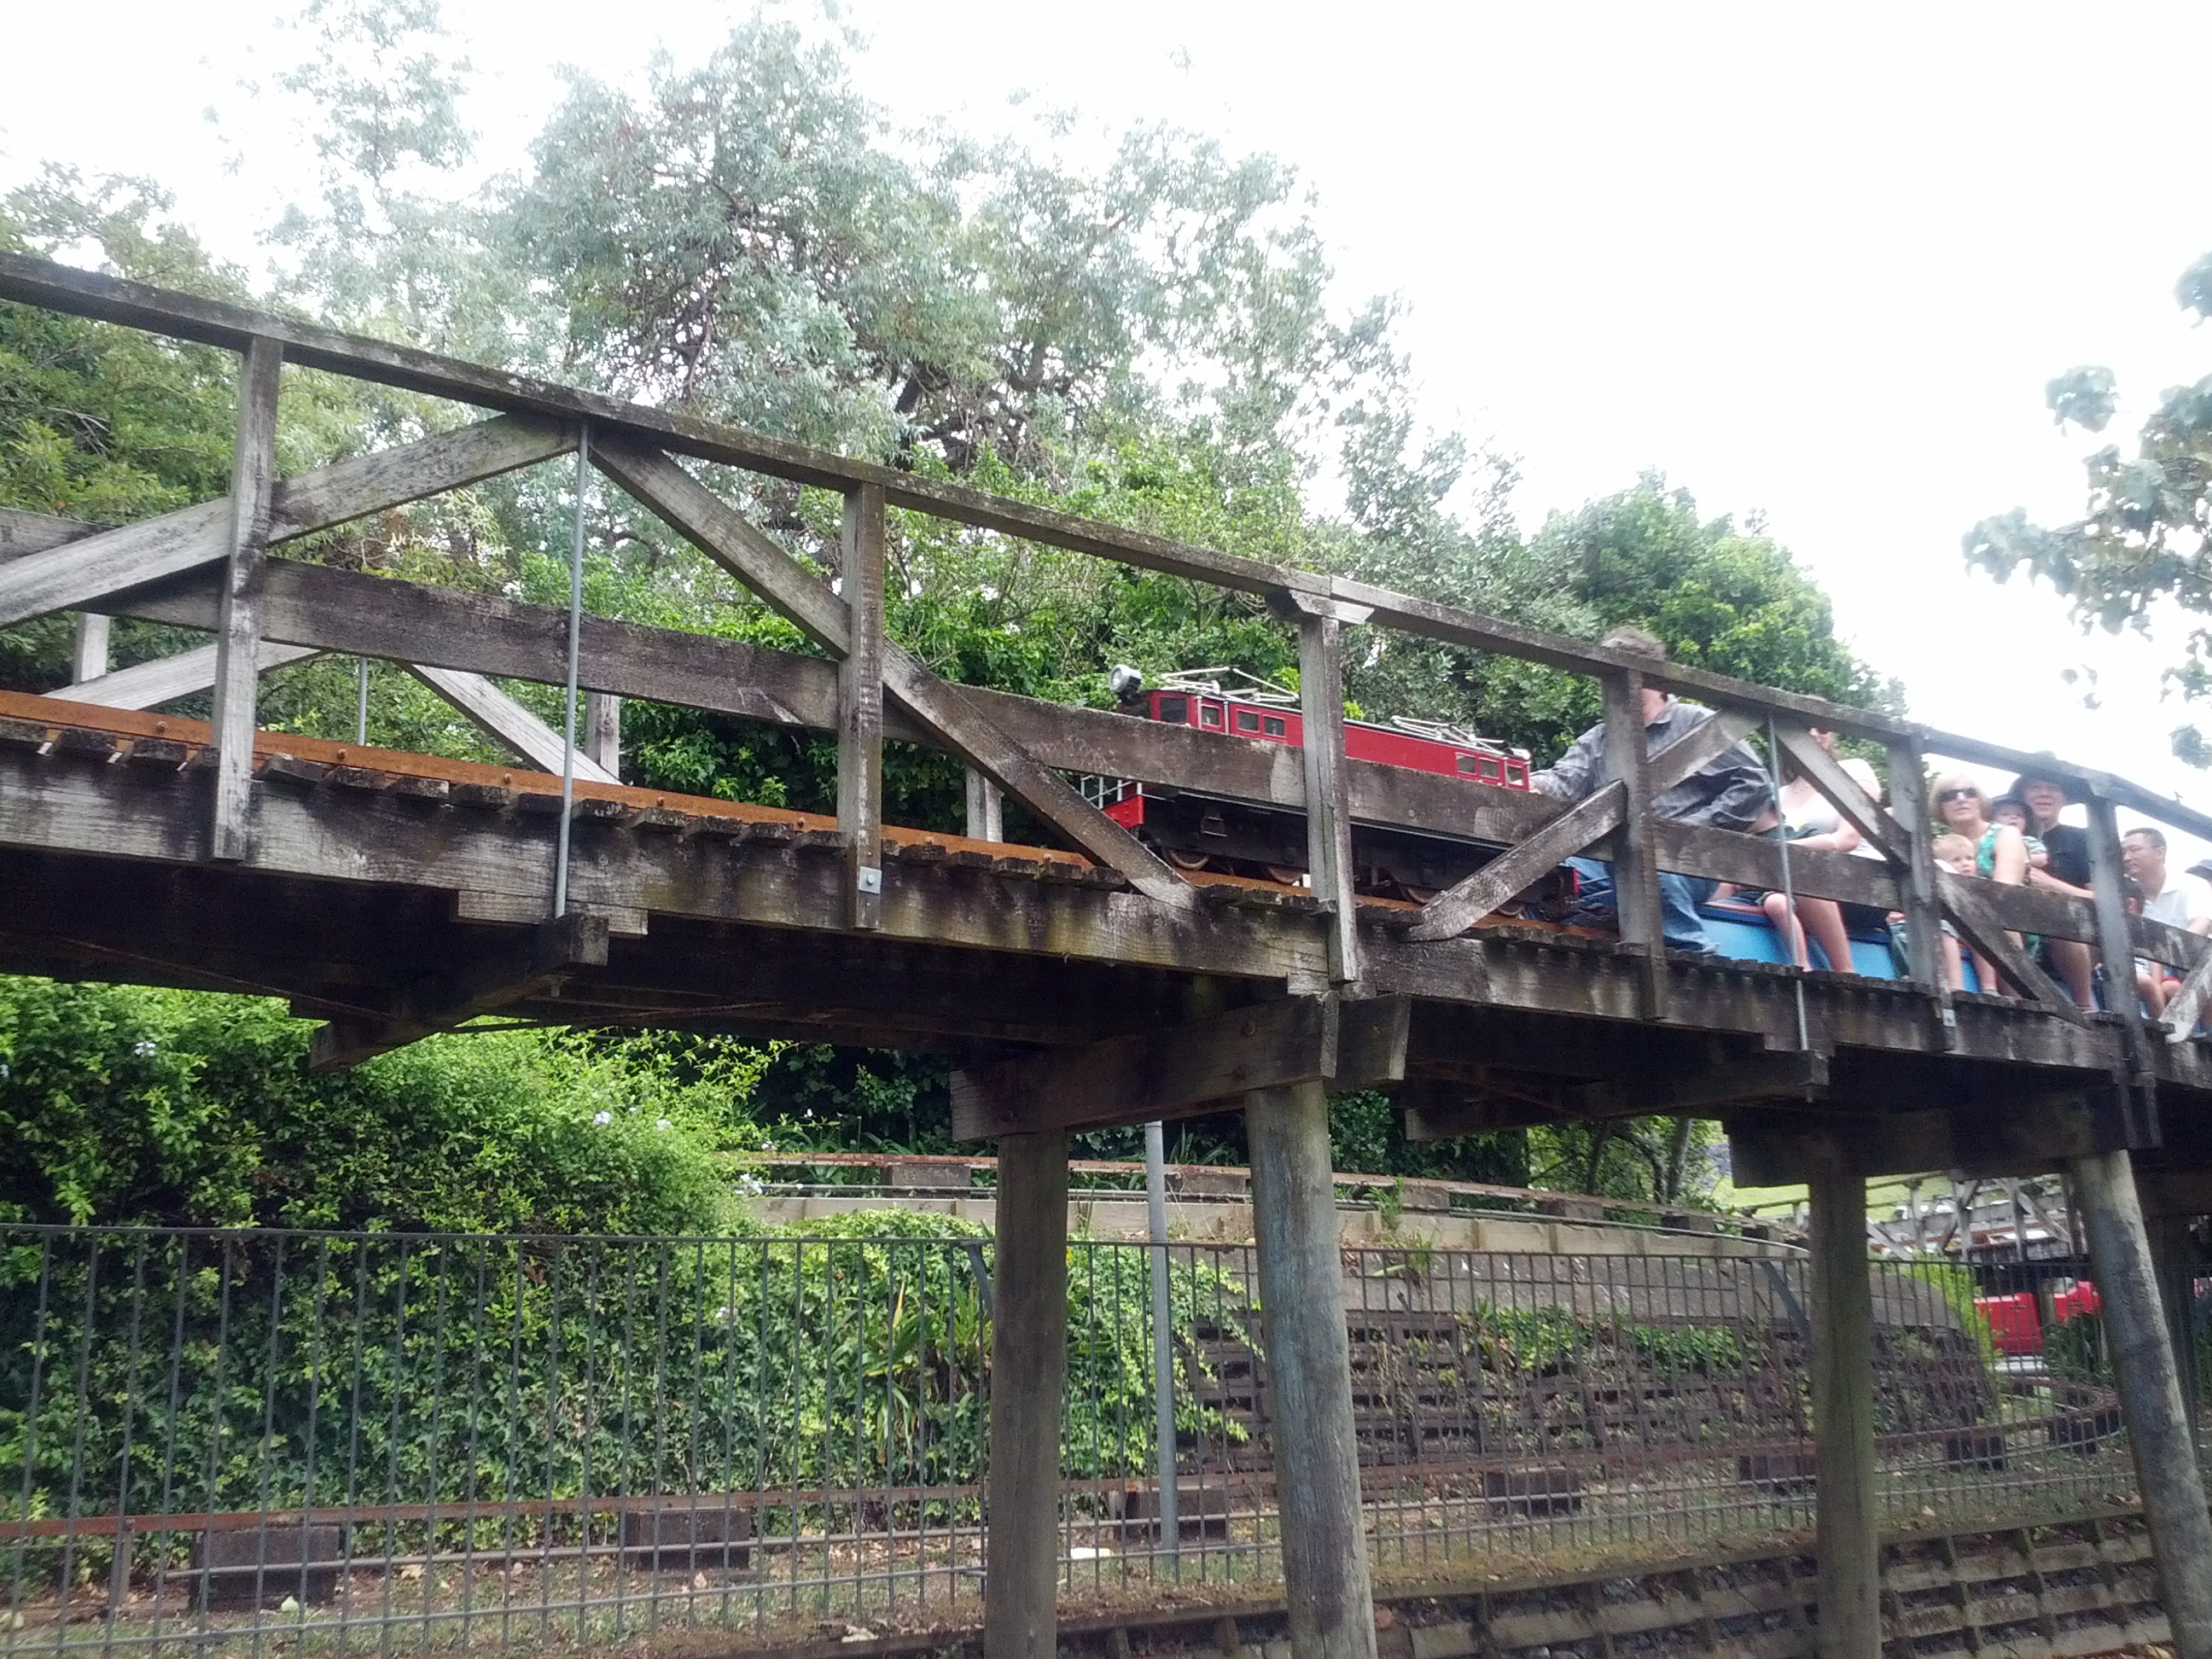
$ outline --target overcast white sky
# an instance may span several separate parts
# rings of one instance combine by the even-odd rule
[[[1347,304],[1376,290],[1401,295],[1429,418],[1519,456],[1528,523],[1662,468],[1711,512],[1761,513],[1834,596],[1842,629],[1932,723],[2093,760],[2210,807],[2212,781],[2170,760],[2155,644],[2081,639],[2050,594],[1998,587],[1962,570],[1959,538],[1977,518],[2019,505],[2051,521],[2079,513],[2081,455],[2104,440],[2056,432],[2041,403],[2043,381],[2075,362],[2106,362],[2121,374],[2123,443],[2160,389],[2212,372],[2212,332],[2191,328],[2170,296],[2180,270],[2212,246],[2212,199],[2192,184],[2212,9],[2200,6],[1261,5],[1128,0],[1110,7],[971,0],[956,9],[856,0],[848,15],[872,40],[863,84],[901,118],[996,130],[1018,89],[1110,125],[1163,118],[1290,160],[1316,189]],[[283,196],[309,189],[308,157],[271,104],[240,89],[296,51],[268,0],[114,0],[93,8],[21,7],[0,77],[0,180],[13,182],[47,159],[155,175],[221,252],[258,269],[255,235]],[[447,0],[447,15],[484,76],[472,113],[490,161],[515,156],[555,97],[560,62],[624,79],[661,43],[683,58],[702,53],[747,7],[708,0],[613,9],[578,0]],[[2090,713],[2057,671],[2083,662],[2099,671],[2103,707]]]

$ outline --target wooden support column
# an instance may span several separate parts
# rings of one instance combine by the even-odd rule
[[[966,800],[965,834],[971,839],[996,842],[1004,841],[1002,790],[989,776],[973,766],[965,769]]]
[[[111,617],[94,612],[78,612],[76,617],[72,653],[72,684],[79,684],[103,677],[109,672]]]
[[[1336,615],[1304,614],[1297,620],[1309,877],[1313,893],[1328,907],[1329,980],[1341,986],[1360,978],[1354,869],[1344,774],[1346,758],[1340,621]]]
[[[2094,794],[2086,804],[2092,865],[2092,884],[2100,954],[2105,964],[2109,1010],[2122,1020],[2127,1075],[2116,1080],[2119,1115],[2128,1147],[2158,1146],[2160,1141],[2157,1102],[2147,1031],[2135,985],[2133,946],[2123,893],[2124,872],[2120,838],[2112,802]]]
[[[1064,1133],[1007,1134],[999,1140],[986,1508],[987,1534],[984,1659],[1055,1659],[1056,1599],[1062,1559],[1059,1477],[1066,1340],[1067,1142]]]
[[[1321,1082],[1255,1091],[1245,1097],[1264,1338],[1273,1397],[1270,1418],[1281,1515],[1282,1553],[1293,1659],[1375,1659],[1376,1649],[1370,1578],[1361,1498],[1326,1097]]]
[[[2071,1164],[2074,1190],[2083,1217],[2107,1340],[2173,1643],[2183,1659],[2212,1659],[2212,1523],[2187,1420],[2130,1152],[2119,1150],[2077,1157]]]
[[[250,850],[249,821],[259,661],[262,574],[270,532],[275,474],[274,445],[283,350],[275,341],[257,336],[245,354],[239,384],[226,566],[219,590],[216,672],[210,733],[217,753],[210,856],[219,860],[242,860]]]
[[[1657,1021],[1668,1018],[1663,915],[1649,808],[1652,794],[1643,706],[1644,679],[1639,671],[1626,670],[1605,676],[1606,757],[1613,778],[1623,784],[1626,793],[1617,857],[1613,863],[1617,910],[1622,942],[1642,948],[1643,1017]]]
[[[1942,915],[1936,868],[1932,857],[1923,757],[1917,742],[1903,741],[1888,745],[1892,812],[1905,830],[1907,860],[1903,874],[1906,942],[1913,981],[1930,1000],[1948,1049],[1957,1047],[1956,1018],[1942,948]]]
[[[583,725],[580,738],[582,752],[610,776],[619,776],[621,697],[609,693],[586,691],[584,701]]]
[[[1813,1352],[1812,1401],[1815,1434],[1819,1620],[1816,1650],[1820,1659],[1881,1659],[1879,1516],[1874,1417],[1874,1324],[1868,1253],[1864,1176],[1832,1132],[1823,1132],[1808,1146]]]
[[[2200,1384],[2192,1322],[2195,1271],[2195,1249],[2189,1215],[2172,1212],[2147,1215],[2146,1228],[2154,1273],[2166,1321],[2169,1346],[2175,1358],[2177,1381],[2183,1406],[2185,1426],[2191,1443],[2196,1443],[2198,1413],[2197,1395]]]
[[[842,544],[842,595],[849,617],[848,645],[839,670],[838,825],[846,844],[849,923],[857,929],[878,927],[883,880],[881,851],[883,693],[883,605],[884,506],[881,487],[863,484],[846,495]]]

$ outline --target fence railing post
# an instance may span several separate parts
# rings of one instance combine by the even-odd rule
[[[220,860],[236,861],[247,856],[258,688],[262,586],[275,479],[275,435],[283,353],[276,341],[256,336],[244,356],[240,376],[230,498],[231,514],[228,551],[219,589],[216,667],[210,735],[217,754],[210,856]]]
[[[883,585],[885,526],[884,494],[879,485],[854,486],[845,496],[840,590],[850,617],[849,647],[839,668],[838,826],[845,844],[848,921],[854,928],[871,929],[879,925],[883,876],[881,854],[882,788]]]
[[[2135,955],[2123,891],[2124,872],[2119,832],[2112,803],[2091,791],[2086,805],[2091,857],[2092,893],[2100,952],[2105,969],[2106,1009],[2122,1020],[2125,1075],[2116,1080],[2120,1120],[2130,1147],[2159,1144],[2158,1108],[2146,1029],[2135,981]]]
[[[1912,980],[1930,1000],[1948,1049],[1957,1046],[1956,1017],[1942,944],[1942,913],[1929,830],[1930,820],[1925,797],[1924,760],[1918,743],[1905,739],[1888,745],[1889,790],[1893,814],[1905,830],[1908,856],[1902,884],[1907,951]]]
[[[1351,984],[1360,977],[1354,866],[1344,775],[1345,741],[1340,621],[1335,614],[1302,613],[1298,618],[1298,646],[1309,875],[1313,892],[1327,908],[1329,922],[1328,977],[1335,984]]]
[[[1616,837],[1620,852],[1613,861],[1613,881],[1621,940],[1641,951],[1640,980],[1643,1018],[1662,1021],[1668,1016],[1663,915],[1655,842],[1650,828],[1647,737],[1643,703],[1644,681],[1641,672],[1625,668],[1604,676],[1606,759],[1610,775],[1625,785],[1626,797],[1623,821]]]

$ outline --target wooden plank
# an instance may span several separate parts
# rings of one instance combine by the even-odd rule
[[[537,769],[558,776],[562,772],[567,745],[564,737],[479,673],[409,664],[407,672],[453,706],[494,739],[507,746]],[[574,760],[575,778],[599,784],[618,784],[617,776],[578,749]]]
[[[277,483],[267,507],[267,543],[275,544],[530,465],[574,443],[535,422],[508,418],[482,422],[402,447],[357,457]],[[216,500],[115,529],[95,530],[0,564],[0,627],[58,610],[75,609],[125,589],[170,577],[225,558],[233,514],[227,501]]]
[[[842,550],[842,595],[848,614],[847,647],[838,668],[837,818],[845,848],[850,924],[857,928],[874,928],[879,922],[882,888],[882,797],[884,510],[880,488],[864,484],[846,494]]]
[[[76,685],[104,676],[109,672],[111,618],[97,612],[79,612],[76,618],[71,657],[71,683]]]
[[[2107,1012],[2118,1016],[2127,1056],[2126,1073],[2116,1080],[2118,1109],[2129,1126],[2130,1145],[2156,1146],[2160,1140],[2155,1078],[2152,1071],[2148,1033],[2135,983],[2133,946],[2123,891],[2124,875],[2120,836],[2113,806],[2109,800],[2094,794],[2087,804],[2094,902],[2098,925],[2098,952],[2106,966]]]
[[[1404,937],[1419,942],[1443,941],[1460,935],[1483,917],[1495,912],[1565,860],[1616,830],[1623,819],[1626,796],[1626,787],[1617,780],[1604,786],[1458,884],[1429,901]]]
[[[1074,1051],[1024,1057],[977,1072],[955,1072],[952,1083],[953,1130],[957,1140],[978,1140],[1006,1133],[1082,1130],[1190,1116],[1253,1089],[1334,1079],[1341,1066],[1350,1086],[1367,1086],[1402,1078],[1407,1005],[1402,998],[1337,1004],[1328,997],[1291,996],[1156,1031],[1115,1038]]]
[[[1056,1659],[1056,1594],[1062,1559],[1060,1469],[1067,1340],[1067,1149],[1065,1133],[1025,1133],[1006,1136],[1000,1145],[995,1233],[989,1300],[991,1378],[985,1511],[986,1553],[984,1659]]]
[[[1905,940],[1911,978],[1927,997],[1945,1042],[1956,1041],[1956,1021],[1942,941],[1941,892],[1929,838],[1923,827],[1930,822],[1923,754],[1916,740],[1893,742],[1888,748],[1891,797],[1899,822],[1915,828],[1905,846],[1904,890],[1899,907],[1905,914]]]
[[[1703,1115],[1716,1108],[1764,1100],[1790,1098],[1809,1100],[1826,1094],[1831,1079],[1828,1057],[1812,1051],[1781,1050],[1737,1059],[1677,1076],[1650,1078],[1636,1082],[1606,1080],[1569,1090],[1563,1103],[1571,1115],[1601,1117]]]
[[[544,921],[522,936],[489,942],[472,960],[411,983],[392,1002],[388,1018],[381,1022],[343,1021],[321,1025],[313,1035],[309,1064],[313,1070],[343,1068],[527,998],[578,969],[605,967],[609,958],[610,927],[605,916],[574,912]]]
[[[583,721],[580,741],[583,753],[611,778],[618,775],[620,762],[621,698],[617,696],[592,690],[585,693]]]
[[[2203,1017],[2208,996],[2212,996],[2212,951],[2206,952],[2187,973],[2178,992],[2168,1000],[2160,1027],[2169,1042],[2185,1042],[2192,1037]]]
[[[211,644],[76,682],[65,689],[70,702],[126,709],[145,709],[208,691],[216,683],[218,648]],[[256,672],[262,673],[321,654],[310,647],[277,644],[264,638],[259,642]]]
[[[2009,937],[1998,914],[1984,896],[1993,886],[1977,878],[1961,878],[1944,870],[1937,870],[1937,891],[1960,933],[1979,955],[1995,963],[2003,975],[2047,1011],[2080,1024],[2089,1018]]]
[[[1305,613],[1297,617],[1301,703],[1304,738],[1302,746],[1310,885],[1328,909],[1330,980],[1340,986],[1356,982],[1360,975],[1351,826],[1342,776],[1346,745],[1340,620],[1334,615]]]
[[[1817,1650],[1820,1659],[1881,1659],[1880,1514],[1881,1504],[1875,1442],[1874,1361],[1876,1340],[1865,1230],[1865,1179],[1832,1131],[1820,1137],[1820,1154],[1814,1158],[1810,1182],[1812,1404],[1815,1429],[1818,1592]]]
[[[1429,902],[1405,937],[1425,943],[1454,937],[1498,908],[1564,859],[1584,849],[1621,824],[1626,796],[1616,780],[1553,818],[1480,871]],[[1647,786],[1654,796],[1700,769],[1747,732],[1750,722],[1738,715],[1715,715],[1648,759]]]
[[[1003,795],[996,783],[986,775],[971,766],[963,768],[965,791],[965,829],[970,838],[991,842],[1004,841]]]
[[[1783,843],[1770,838],[1658,818],[1650,822],[1651,838],[1660,869],[1687,872],[1774,891],[1783,891]],[[1904,893],[1899,872],[1872,860],[1832,851],[1792,847],[1788,854],[1793,884],[1797,893],[1869,905],[1887,910],[1898,908]]]
[[[248,345],[240,375],[224,571],[220,585],[211,735],[216,754],[210,857],[222,861],[240,860],[248,851],[260,642],[259,610],[262,567],[269,537],[275,469],[276,422],[283,359],[278,343],[258,337]]]
[[[1653,789],[1650,780],[1644,703],[1644,677],[1638,670],[1623,670],[1603,679],[1607,765],[1610,775],[1624,790],[1619,850],[1612,866],[1622,944],[1643,951],[1644,1018],[1665,1020],[1668,1012],[1663,920],[1658,869],[1651,830]],[[1720,723],[1712,719],[1705,723],[1708,728]]]
[[[2163,1312],[2130,1155],[2124,1150],[2083,1157],[2072,1164],[2073,1188],[2085,1220],[2111,1357],[2158,1571],[2161,1601],[2177,1646],[2191,1659],[2212,1654],[2212,1526]]]
[[[87,525],[79,520],[15,508],[0,507],[0,563],[49,549],[95,532],[100,526]]]
[[[1361,1490],[1327,1099],[1316,1080],[1255,1091],[1246,1097],[1246,1133],[1250,1150],[1257,1266],[1279,1505],[1282,1567],[1291,1651],[1297,1659],[1376,1659],[1376,1638]]]

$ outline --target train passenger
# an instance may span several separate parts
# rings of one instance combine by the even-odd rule
[[[2025,839],[2016,828],[1992,821],[1990,798],[1972,775],[1954,772],[1937,776],[1929,793],[1940,827],[1967,841],[1973,848],[1973,873],[2006,885],[2025,885],[2029,863]],[[1978,951],[1975,955],[1978,981],[1985,990],[1993,990],[2000,985],[1996,965]],[[2037,947],[2023,941],[2019,934],[2008,932],[2008,937],[2032,953]]]
[[[1788,896],[1771,890],[1742,897],[1759,904],[1802,969],[1812,968],[1808,941],[1818,944],[1829,967],[1835,971],[1854,972],[1849,931],[1886,928],[1887,914],[1877,907],[1806,895],[1797,896],[1796,919],[1790,917]],[[1879,860],[1881,856],[1839,812],[1834,805],[1784,757],[1779,800],[1782,828],[1793,848],[1838,851]],[[1838,765],[1869,797],[1880,802],[1883,788],[1870,763],[1857,757],[1846,757]],[[1815,727],[1810,735],[1825,750],[1833,750],[1834,733]]]
[[[1930,850],[1934,863],[1956,875],[1963,877],[1975,874],[1975,850],[1973,843],[1962,836],[1946,833],[1935,836]],[[1941,934],[1945,958],[1948,983],[1953,990],[1964,989],[1963,948],[1952,924],[1947,921],[1942,924]],[[1901,915],[1892,915],[1893,927],[1904,920]]]
[[[2122,858],[2126,874],[2139,884],[2144,895],[2142,914],[2148,918],[2198,935],[2212,934],[2212,885],[2193,874],[2168,872],[2167,845],[2162,831],[2147,825],[2129,830],[2122,838]],[[2179,988],[2179,975],[2171,965],[2161,968],[2161,1006]]]
[[[2068,801],[2068,792],[2059,781],[2029,771],[2014,778],[2007,796],[2020,802],[2026,814],[2022,830],[2030,844],[2029,885],[2075,898],[2090,899],[2091,861],[2087,830],[2059,821]],[[2085,942],[2045,936],[2037,958],[2042,966],[2065,986],[2078,1006],[2094,1006],[2094,956]],[[2045,855],[2039,861],[2034,854],[2039,844]]]
[[[1651,805],[1654,814],[1681,822],[1732,830],[1759,829],[1773,819],[1774,790],[1760,757],[1740,740],[1690,776],[1657,793]],[[1603,722],[1583,732],[1548,769],[1531,775],[1531,788],[1558,799],[1577,802],[1593,794],[1607,778]],[[1709,878],[1663,871],[1660,874],[1663,942],[1669,948],[1711,955],[1713,948],[1698,910],[1717,884]],[[1647,686],[1642,694],[1646,753],[1656,753],[1714,717],[1711,709]],[[1611,867],[1601,860],[1578,856],[1566,860],[1577,877],[1577,908],[1586,912],[1618,913]],[[1601,641],[1607,648],[1663,662],[1667,654],[1664,644],[1644,629],[1622,625]]]

